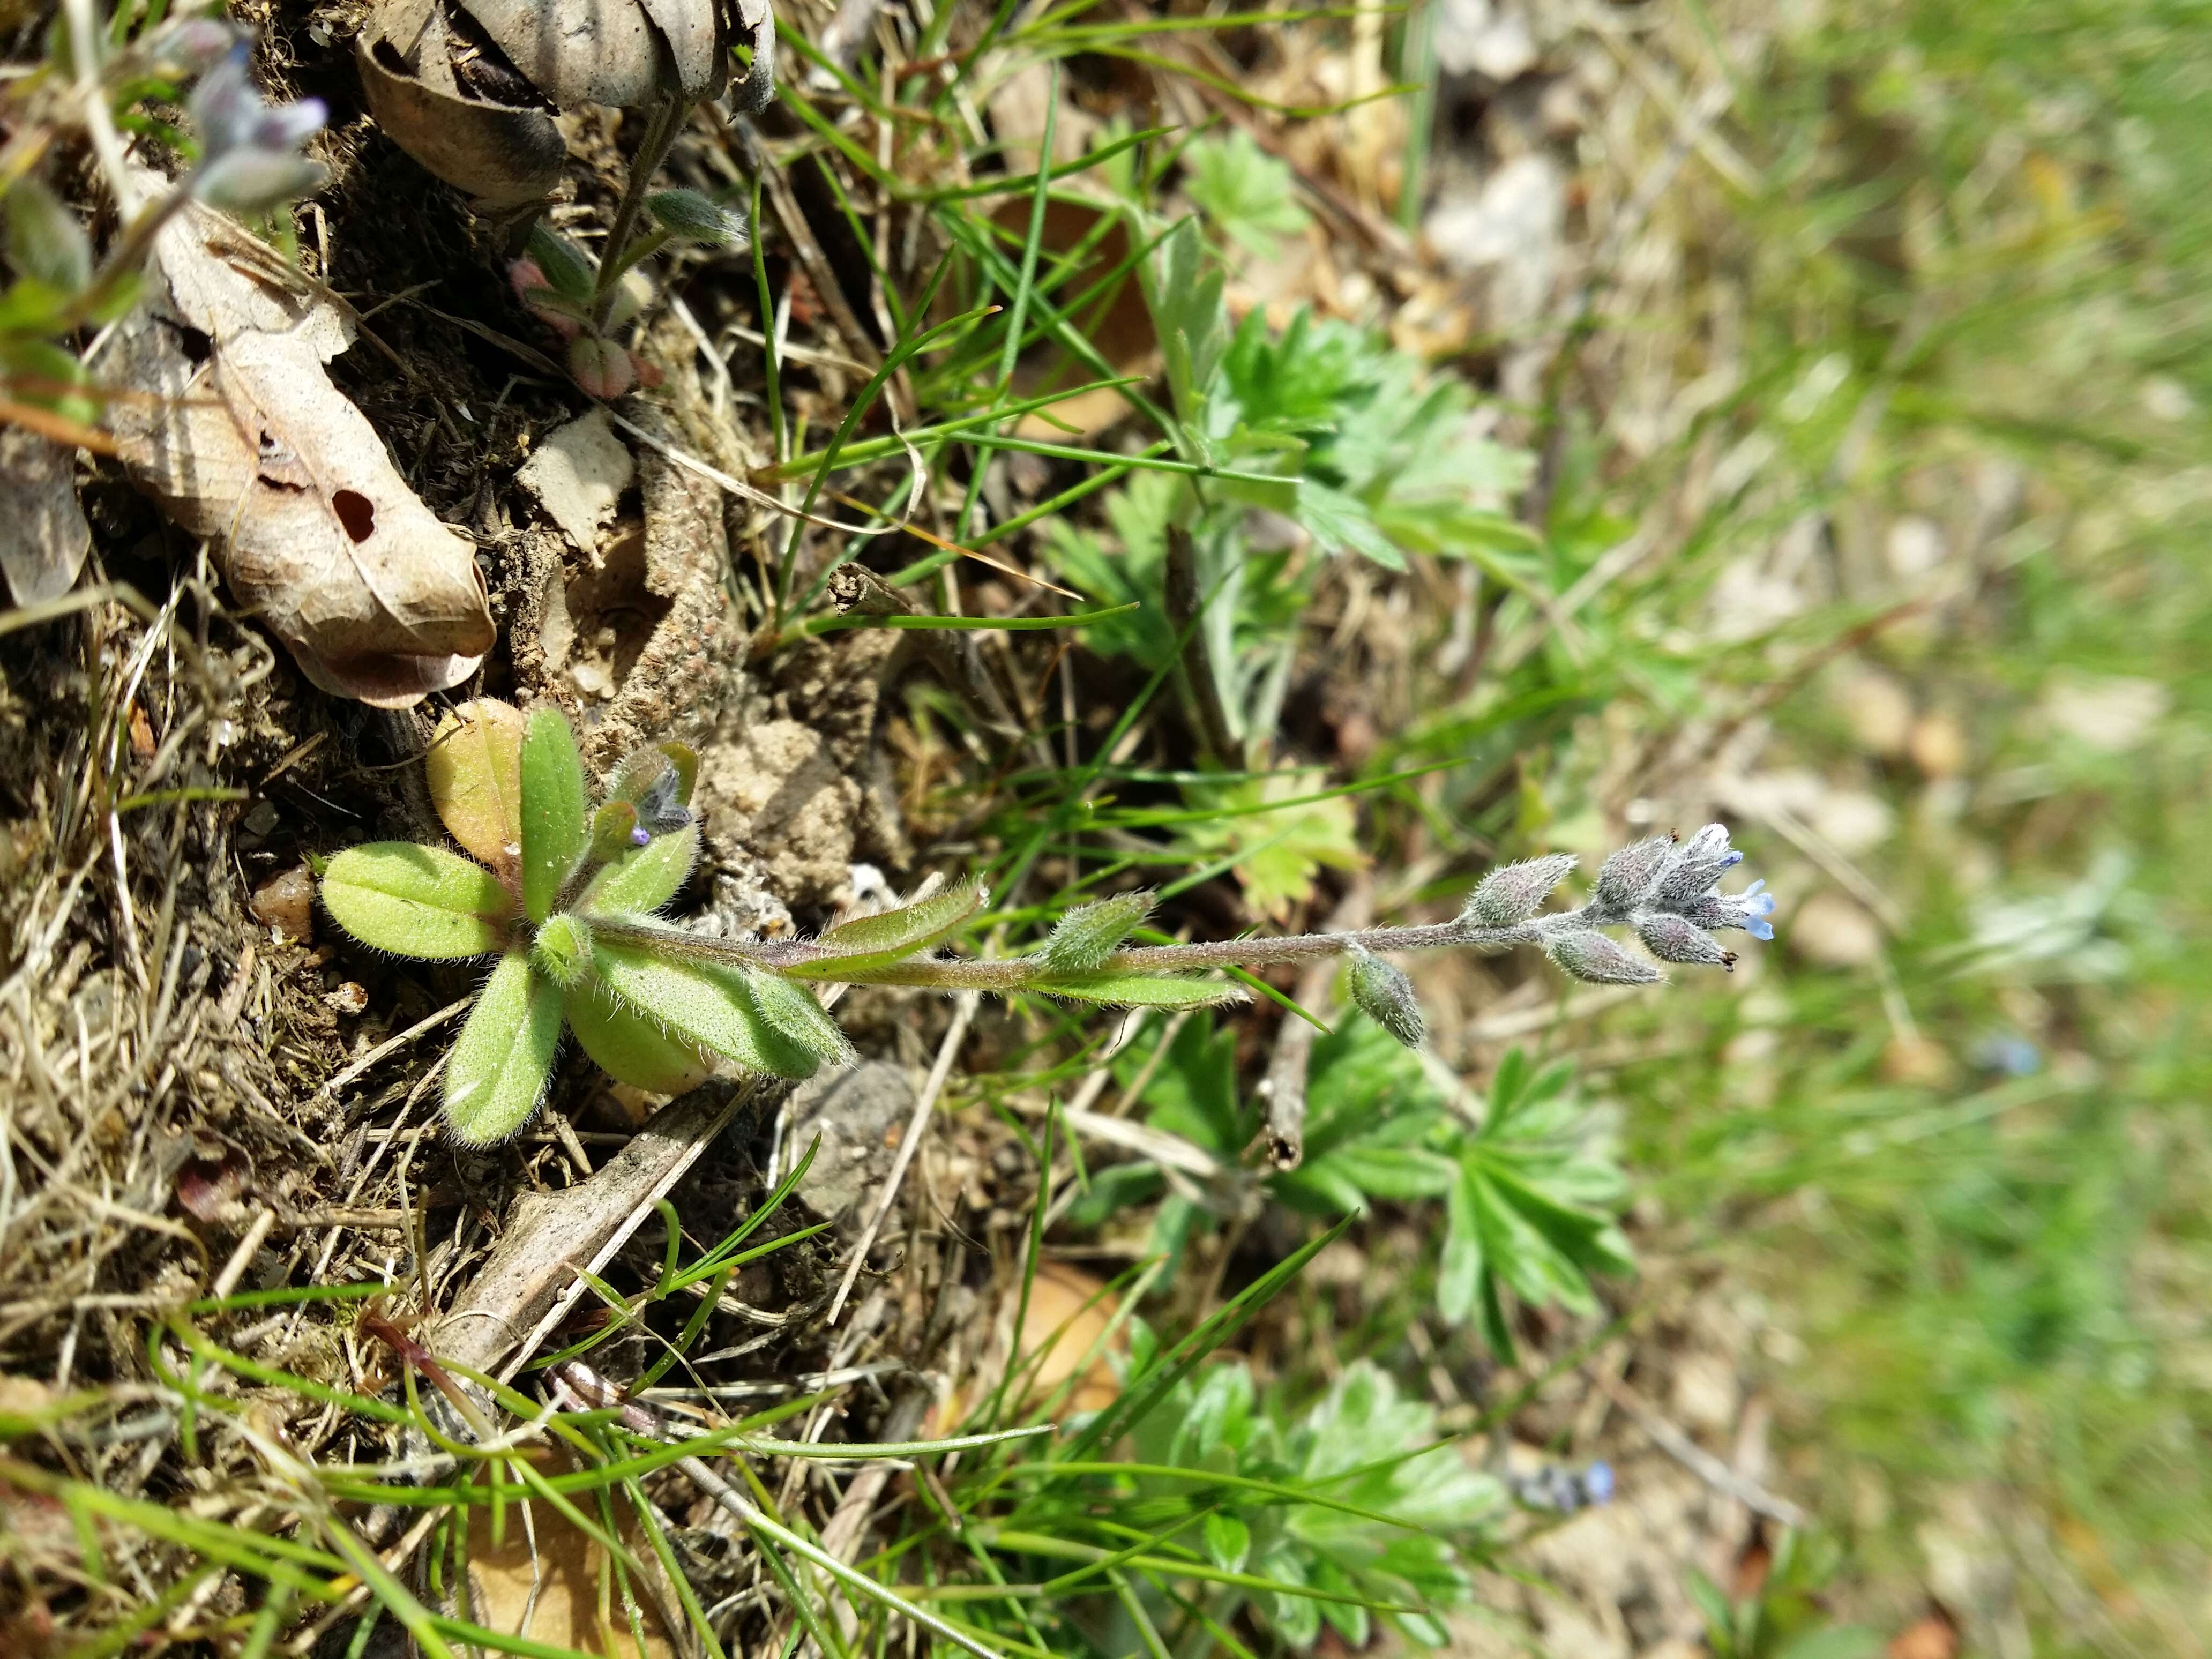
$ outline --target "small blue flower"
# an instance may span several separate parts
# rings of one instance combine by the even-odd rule
[[[191,184],[194,196],[214,205],[246,212],[263,211],[314,191],[326,177],[325,169],[296,153],[325,123],[328,109],[320,99],[271,106],[264,100],[250,74],[248,46],[242,41],[199,81],[190,99],[190,109],[203,141],[204,156]]]
[[[1583,1473],[1581,1484],[1586,1500],[1592,1504],[1607,1504],[1615,1493],[1615,1474],[1607,1462],[1598,1461],[1591,1463]]]
[[[1708,892],[1695,900],[1681,913],[1696,924],[1709,930],[1733,927],[1741,929],[1759,940],[1771,940],[1775,933],[1771,923],[1765,919],[1775,912],[1775,896],[1765,891],[1765,883],[1762,878],[1741,894],[1728,896]]]
[[[1735,899],[1744,914],[1743,929],[1753,937],[1764,941],[1771,941],[1774,935],[1773,926],[1765,918],[1772,914],[1776,907],[1775,896],[1764,890],[1766,884],[1762,878]]]
[[[630,838],[635,847],[642,848],[649,845],[653,838],[651,832],[642,825],[636,825],[630,830]]]

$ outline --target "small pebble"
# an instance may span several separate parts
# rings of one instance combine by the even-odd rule
[[[293,866],[273,876],[255,889],[247,908],[257,921],[274,929],[281,937],[304,944],[313,937],[313,886],[311,876],[303,866]]]

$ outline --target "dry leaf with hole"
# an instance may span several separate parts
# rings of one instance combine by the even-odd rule
[[[337,305],[307,296],[283,281],[268,251],[213,211],[189,206],[157,237],[147,298],[118,331],[118,379],[134,393],[109,406],[119,453],[134,477],[190,532],[212,539],[215,561],[237,596],[286,643],[308,679],[322,690],[384,708],[406,707],[469,676],[496,635],[471,544],[437,520],[403,481],[368,419],[331,383],[322,365],[352,343],[352,325]],[[149,191],[163,185],[151,173],[141,175]]]

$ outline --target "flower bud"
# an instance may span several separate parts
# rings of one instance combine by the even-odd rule
[[[1662,961],[1683,964],[1732,966],[1735,956],[1721,947],[1705,930],[1680,915],[1669,912],[1650,912],[1640,916],[1636,922],[1638,933],[1645,947]]]
[[[1656,982],[1665,976],[1655,964],[1631,953],[1607,935],[1591,929],[1577,929],[1546,938],[1545,947],[1557,964],[1570,975],[1591,983],[1631,985]]]
[[[1350,954],[1348,977],[1350,993],[1356,1006],[1408,1048],[1419,1048],[1425,1036],[1425,1024],[1412,981],[1401,970],[1361,947],[1354,946]]]
[[[1674,848],[1674,838],[1669,835],[1651,837],[1621,848],[1608,857],[1600,872],[1597,884],[1598,901],[1613,911],[1623,913],[1634,908],[1648,893]]]
[[[1653,908],[1679,911],[1709,891],[1723,873],[1741,861],[1743,854],[1729,848],[1729,832],[1725,825],[1716,823],[1704,826],[1676,851],[1662,872],[1647,901]]]
[[[1555,887],[1574,868],[1577,859],[1570,854],[1553,854],[1504,866],[1488,875],[1472,895],[1462,915],[1462,921],[1488,927],[1514,927],[1535,914]]]

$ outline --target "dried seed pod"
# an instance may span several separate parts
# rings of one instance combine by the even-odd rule
[[[545,198],[557,183],[566,149],[550,111],[517,74],[497,74],[482,53],[463,51],[460,60],[469,67],[466,85],[456,67],[456,36],[441,0],[389,0],[375,10],[357,41],[356,55],[367,100],[380,128],[427,169],[492,210]]]

